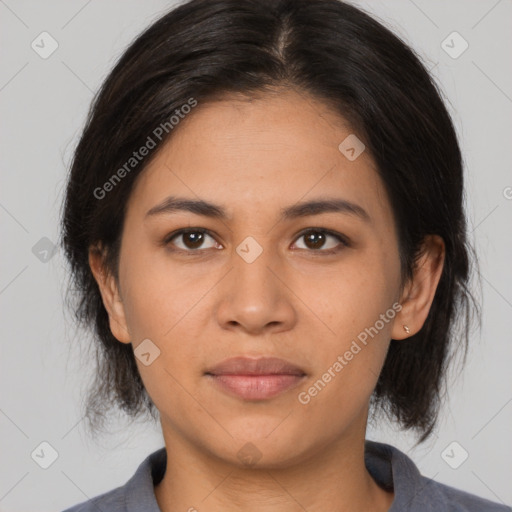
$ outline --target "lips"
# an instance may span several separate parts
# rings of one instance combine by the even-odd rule
[[[207,374],[218,375],[298,375],[302,376],[306,374],[302,369],[282,359],[271,357],[252,358],[244,357],[236,357],[225,360],[206,372]]]
[[[306,377],[306,373],[299,367],[287,361],[272,357],[253,358],[243,357],[234,357],[226,360],[208,370],[205,374],[219,390],[246,400],[262,400],[271,398],[297,386]]]

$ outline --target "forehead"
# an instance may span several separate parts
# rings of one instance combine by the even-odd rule
[[[230,216],[237,217],[260,215],[290,204],[327,195],[340,197],[357,203],[373,216],[383,216],[389,208],[383,186],[369,151],[364,151],[354,160],[349,160],[339,149],[340,144],[348,138],[355,136],[346,120],[319,101],[293,91],[277,95],[273,94],[251,99],[229,98],[199,105],[186,117],[138,179],[130,200],[130,210],[136,210],[139,217],[170,194],[211,201],[223,205]]]

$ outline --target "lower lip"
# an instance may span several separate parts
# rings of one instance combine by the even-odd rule
[[[262,400],[271,398],[297,386],[303,380],[304,376],[283,374],[274,374],[270,375],[209,375],[212,379],[221,389],[230,394],[248,400]]]

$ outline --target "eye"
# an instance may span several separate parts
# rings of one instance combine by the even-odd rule
[[[192,252],[211,248],[215,248],[216,240],[204,229],[191,228],[187,229],[182,229],[171,234],[164,241],[164,245],[172,244],[178,247],[178,249],[188,252]],[[213,245],[207,246],[202,246],[209,237],[213,241]],[[181,246],[173,241],[176,240],[180,240],[181,237]]]
[[[342,234],[319,228],[309,228],[308,230],[301,233],[298,239],[304,238],[305,242],[305,247],[299,247],[299,249],[310,249],[310,252],[320,252],[330,254],[335,253],[343,248],[349,246],[348,240]],[[331,240],[327,247],[324,247],[329,240]],[[333,243],[333,239],[337,243]],[[320,250],[323,246],[324,250]]]

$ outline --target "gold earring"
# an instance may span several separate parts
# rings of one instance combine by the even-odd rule
[[[409,334],[410,332],[410,330],[408,326],[407,325],[403,325],[403,327],[406,333]]]

